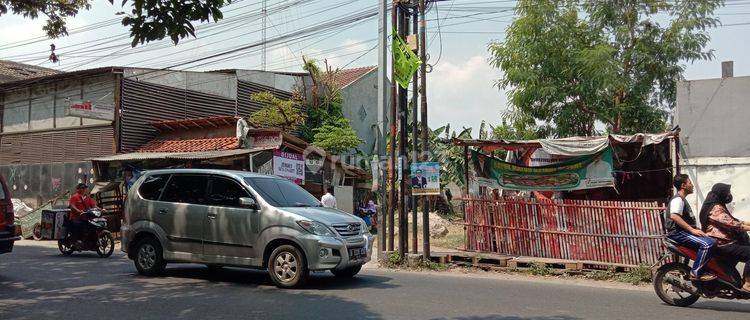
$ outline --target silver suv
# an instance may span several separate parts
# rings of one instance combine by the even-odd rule
[[[285,288],[299,286],[305,282],[311,271],[329,270],[338,277],[352,277],[360,271],[363,264],[371,259],[373,236],[367,231],[363,220],[353,215],[334,209],[324,208],[316,198],[294,183],[281,178],[239,171],[194,169],[148,170],[131,188],[126,202],[122,232],[122,248],[134,262],[139,274],[155,276],[163,272],[166,263],[202,263],[215,270],[223,266],[234,266],[267,269],[272,280],[277,286]]]

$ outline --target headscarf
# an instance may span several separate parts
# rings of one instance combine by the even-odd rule
[[[700,219],[701,227],[704,231],[706,230],[708,223],[709,216],[711,211],[715,205],[722,205],[726,210],[726,205],[732,201],[731,190],[731,185],[722,183],[718,183],[713,186],[711,190],[708,194],[701,207],[699,219]]]
[[[375,213],[377,210],[376,206],[373,200],[369,200],[368,203],[362,210],[367,213]]]

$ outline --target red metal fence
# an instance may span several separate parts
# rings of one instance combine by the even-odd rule
[[[466,250],[522,256],[598,262],[633,266],[643,264],[650,265],[656,263],[663,251],[661,243],[664,234],[662,224],[661,215],[665,207],[655,202],[588,201],[584,200],[543,200],[505,197],[498,199],[463,199],[466,206],[465,220]]]

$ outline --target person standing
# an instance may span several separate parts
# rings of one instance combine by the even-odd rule
[[[330,185],[327,189],[327,193],[322,196],[321,199],[321,203],[324,207],[331,208],[337,208],[336,198],[333,196],[334,188]]]
[[[697,222],[691,208],[685,199],[686,196],[693,193],[694,186],[688,176],[684,174],[677,174],[673,180],[673,184],[677,191],[677,195],[670,201],[665,219],[665,227],[668,233],[666,237],[682,245],[698,250],[697,255],[692,267],[691,276],[692,280],[708,281],[716,279],[716,276],[711,274],[703,274],[703,270],[706,264],[711,258],[716,241],[700,229],[697,228]]]

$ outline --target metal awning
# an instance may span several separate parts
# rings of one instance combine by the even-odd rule
[[[223,158],[244,155],[267,150],[271,148],[251,148],[249,149],[221,150],[215,151],[191,152],[139,152],[120,154],[110,156],[86,159],[88,160],[104,162],[125,161],[152,160],[159,159],[186,160],[201,160]]]

